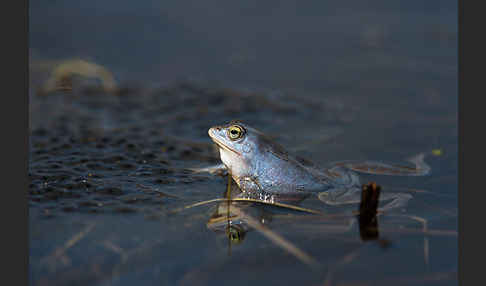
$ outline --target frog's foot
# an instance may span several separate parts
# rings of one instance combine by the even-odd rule
[[[410,199],[412,199],[413,196],[409,194],[403,193],[383,193],[381,196],[380,201],[384,201],[391,200],[391,201],[382,207],[378,208],[378,211],[382,212],[405,207]]]
[[[354,187],[346,189],[345,188],[339,189],[332,189],[318,194],[318,199],[329,205],[357,204],[361,202],[361,189],[357,187]],[[382,207],[378,208],[378,211],[388,211],[392,209],[402,208],[402,207],[406,206],[408,201],[412,198],[412,195],[404,193],[385,193],[381,192],[379,199],[379,202],[382,202],[392,200]]]
[[[349,188],[336,188],[321,192],[318,195],[318,199],[329,205],[333,205],[352,204],[359,203],[361,199],[360,191],[362,191],[357,187],[353,187]]]
[[[191,171],[194,173],[209,173],[213,175],[218,175],[225,176],[228,172],[227,167],[223,164],[219,164],[217,165],[201,168],[187,168],[187,170]]]
[[[372,161],[357,162],[353,161],[348,161],[338,162],[333,164],[334,167],[344,167],[351,170],[358,172],[370,174],[381,175],[409,176],[422,176],[426,175],[430,173],[430,166],[424,161],[425,153],[421,153],[411,158],[407,159],[407,161],[412,163],[416,166],[412,167],[395,165]],[[332,166],[330,169],[333,170]]]

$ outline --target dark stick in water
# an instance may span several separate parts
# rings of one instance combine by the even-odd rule
[[[358,217],[360,230],[360,236],[363,241],[372,240],[378,239],[379,234],[378,230],[378,226],[376,217],[379,198],[381,187],[373,182],[371,182],[362,186],[361,199],[359,209],[359,213]]]

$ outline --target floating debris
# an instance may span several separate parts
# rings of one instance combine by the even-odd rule
[[[433,149],[432,152],[433,155],[436,156],[441,156],[443,153],[444,152],[440,149]]]
[[[50,93],[57,91],[65,91],[69,92],[72,91],[73,81],[73,76],[79,76],[87,78],[92,78],[101,80],[103,90],[108,93],[116,90],[116,84],[112,73],[104,67],[95,63],[80,59],[69,59],[56,64],[49,77],[38,93],[38,95],[47,95]]]

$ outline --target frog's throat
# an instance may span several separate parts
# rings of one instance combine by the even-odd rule
[[[221,148],[225,149],[234,153],[238,155],[239,156],[241,156],[241,153],[228,146],[227,146],[223,143],[217,139],[213,137],[212,140]]]

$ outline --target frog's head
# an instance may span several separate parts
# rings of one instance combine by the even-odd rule
[[[209,129],[208,133],[211,138],[219,147],[221,160],[228,168],[232,174],[238,176],[251,173],[252,162],[258,155],[260,138],[263,134],[261,132],[246,125],[238,121],[232,121],[228,124],[219,126],[215,126]]]

